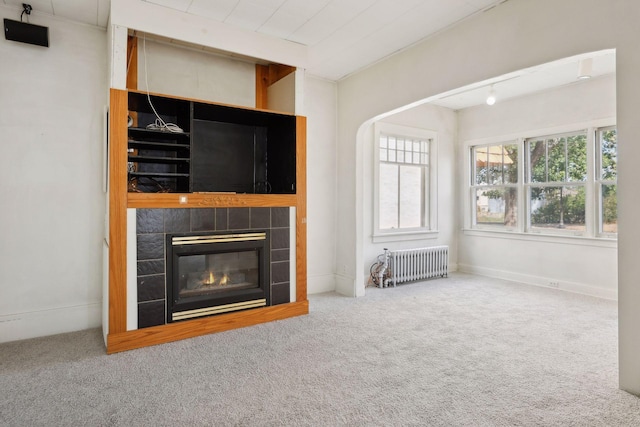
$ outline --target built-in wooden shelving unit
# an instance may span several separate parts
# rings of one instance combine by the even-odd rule
[[[110,89],[109,193],[109,267],[107,352],[112,353],[277,320],[308,313],[306,250],[306,117],[292,115],[295,126],[295,188],[287,194],[237,194],[213,192],[189,193],[190,183],[190,131],[176,135],[160,134],[130,126],[130,94],[138,91]],[[135,330],[127,331],[127,208],[204,208],[235,207],[295,207],[296,257],[296,300],[289,303],[200,318]],[[173,189],[181,192],[158,193],[150,192],[129,192],[128,182],[130,178],[141,174],[162,177],[161,173],[172,173],[181,182]],[[172,172],[158,172],[130,171],[131,163],[169,165],[176,166]],[[230,106],[201,101],[181,99],[189,105],[193,115],[193,104],[201,107],[202,111]],[[237,107],[237,114],[262,113],[266,110]],[[292,72],[286,68],[278,67],[272,70],[273,74]],[[265,91],[259,86],[261,107]],[[135,85],[135,79],[131,78],[128,84]],[[154,154],[144,154],[146,149]]]

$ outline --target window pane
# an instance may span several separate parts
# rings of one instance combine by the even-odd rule
[[[392,136],[389,136],[388,139],[388,144],[389,148],[394,149],[396,148],[396,138]]]
[[[394,150],[389,150],[388,155],[388,161],[395,162],[396,160],[396,151]]]
[[[546,182],[547,171],[546,168],[546,144],[544,140],[533,140],[528,142],[529,150],[529,165],[531,182]]]
[[[502,145],[498,146],[493,146],[487,147],[488,151],[488,184],[502,184],[503,182],[502,171],[503,173],[503,158]]]
[[[480,189],[476,190],[476,224],[508,226],[516,226],[517,218],[517,189],[513,188],[496,187],[491,189]]]
[[[387,136],[385,135],[380,135],[379,143],[381,148],[386,148],[387,146]]]
[[[475,184],[487,184],[487,172],[488,174],[487,165],[488,163],[487,158],[488,150],[484,147],[475,147],[473,150],[474,154],[475,174]]]
[[[546,140],[547,148],[546,160],[547,164],[547,177],[546,182],[566,182],[566,167],[567,163],[566,148],[566,138],[559,138],[557,139],[550,139]]]
[[[386,161],[388,160],[387,155],[387,150],[383,148],[381,148],[380,151],[380,161]]]
[[[404,150],[405,145],[404,144],[404,139],[400,138],[397,138],[396,147],[397,150]]]
[[[387,229],[398,228],[398,191],[399,187],[398,176],[398,165],[392,164],[380,163],[379,172],[379,215],[380,229]]]
[[[567,171],[568,181],[577,182],[581,182],[586,181],[587,175],[587,157],[586,134],[567,137]]]
[[[602,232],[609,233],[617,233],[617,185],[603,185],[601,193],[602,195]]]
[[[422,196],[423,192],[422,187],[422,168],[413,166],[400,166],[400,228],[422,227],[422,207],[423,203]]]
[[[604,180],[615,180],[617,177],[617,133],[616,129],[608,129],[600,132],[601,167],[601,178]]]
[[[413,163],[413,159],[412,155],[413,153],[409,151],[410,152],[405,152],[405,163]]]
[[[404,163],[405,159],[404,154],[405,156],[405,152],[403,151],[397,151],[396,154],[396,161],[399,163]]]
[[[514,184],[518,182],[518,145],[505,145],[504,148],[505,156],[504,154],[503,176],[504,182],[507,183]]]
[[[555,187],[531,187],[531,224],[532,228],[543,229],[563,229],[584,232],[585,228],[585,188],[581,186],[559,186]]]

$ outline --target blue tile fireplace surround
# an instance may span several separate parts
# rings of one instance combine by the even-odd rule
[[[137,209],[136,214],[137,282],[138,314],[138,328],[143,328],[166,324],[166,276],[167,268],[165,259],[166,251],[166,235],[175,233],[239,231],[248,232],[259,230],[268,230],[270,235],[270,259],[269,288],[271,305],[281,304],[290,302],[290,231],[289,208],[262,208],[197,208],[175,209]]]

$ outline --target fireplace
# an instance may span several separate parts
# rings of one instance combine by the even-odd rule
[[[167,321],[172,322],[181,320],[270,305],[269,277],[270,255],[269,230],[252,230],[247,232],[195,233],[166,234],[166,263]]]

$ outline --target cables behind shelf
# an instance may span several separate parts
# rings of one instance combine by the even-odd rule
[[[156,118],[155,122],[150,124],[145,127],[148,129],[157,130],[176,133],[182,133],[184,130],[177,125],[173,123],[167,122],[159,115],[154,106],[151,99],[149,90],[148,77],[147,66],[146,43],[146,34],[143,33],[143,46],[144,66],[144,70],[146,90],[147,99],[150,106]]]

